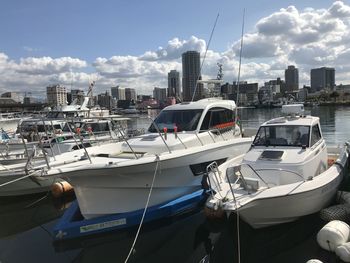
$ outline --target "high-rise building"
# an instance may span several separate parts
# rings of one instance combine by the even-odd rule
[[[314,92],[319,91],[323,89],[327,89],[334,90],[335,88],[335,68],[322,67],[321,68],[311,69],[311,91]]]
[[[107,91],[104,93],[99,94],[97,99],[98,101],[98,105],[101,105],[99,106],[104,107],[108,109],[112,109],[111,108],[113,104],[112,96],[110,95],[108,91]]]
[[[23,100],[17,92],[6,92],[0,95],[2,96],[0,97],[5,98],[10,98],[19,103],[20,102]]]
[[[84,100],[84,95],[85,97],[84,91],[79,89],[73,89],[69,92],[67,92],[67,102],[70,104],[74,101],[76,100],[77,104],[82,104]]]
[[[67,104],[67,92],[65,87],[58,85],[47,86],[47,103],[52,106],[65,105]]]
[[[125,88],[125,100],[127,100],[132,101],[130,100],[136,101],[137,99],[137,97],[135,89],[129,88]]]
[[[194,100],[202,99],[203,91],[203,84],[196,82],[201,79],[200,70],[200,53],[196,51],[188,51],[182,54],[182,74],[183,100],[186,101],[191,101],[195,91]]]
[[[171,70],[168,74],[168,85],[167,96],[170,97],[180,98],[180,76],[179,72],[175,70]]]
[[[126,97],[125,88],[121,88],[120,86],[114,86],[116,87],[111,87],[111,95],[113,99],[120,100],[126,100]]]
[[[159,103],[165,102],[167,97],[166,94],[166,89],[164,88],[154,87],[153,94],[153,96],[158,102]]]
[[[285,86],[286,90],[283,91],[295,91],[299,89],[299,79],[298,68],[295,68],[295,66],[291,65],[285,70]]]

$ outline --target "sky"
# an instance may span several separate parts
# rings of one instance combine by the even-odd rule
[[[190,50],[200,51],[202,61],[208,47],[202,70],[203,79],[217,78],[217,62],[223,65],[224,81],[230,82],[237,81],[243,10],[245,11],[241,80],[262,84],[271,79],[284,78],[284,70],[289,65],[295,65],[299,70],[300,87],[310,84],[310,69],[325,66],[336,68],[336,84],[350,84],[350,1],[308,0],[281,1],[275,0],[248,0],[242,1],[224,0],[220,1],[198,0],[123,0],[107,0],[103,1],[81,0],[62,0],[58,1],[36,0],[2,0],[0,4],[0,92],[13,91],[22,93],[29,92],[34,96],[45,96],[47,85],[60,84],[69,88],[87,90],[90,81],[95,81],[95,93],[103,92],[116,85],[127,88],[135,88],[138,94],[151,94],[154,87],[167,88],[167,73],[174,69],[182,72],[181,53]],[[210,44],[209,39],[218,15],[218,19]]]

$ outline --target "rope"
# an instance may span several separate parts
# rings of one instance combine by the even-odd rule
[[[32,173],[27,175],[26,175],[22,177],[9,181],[2,184],[0,184],[0,187],[2,187],[15,182],[25,179],[29,177],[34,176],[32,175],[36,173]]]
[[[135,245],[139,235],[147,210],[152,192],[158,168],[159,162],[159,157],[160,156],[156,155],[156,166],[152,181],[152,182],[148,196],[146,203],[141,220],[135,237],[132,245],[129,252],[127,257],[124,263],[127,263],[131,255],[131,254],[134,250]]]

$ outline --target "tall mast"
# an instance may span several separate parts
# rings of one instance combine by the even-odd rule
[[[195,84],[195,87],[194,92],[193,92],[191,101],[193,101],[195,96],[198,84],[198,82],[200,78],[202,70],[207,53],[208,49],[210,45],[213,34],[215,30],[216,25],[219,17],[219,13],[218,13],[213,26],[208,43],[203,59],[203,60],[200,67],[198,77],[197,75],[197,80]]]
[[[238,71],[237,84],[237,95],[236,102],[235,119],[235,123],[237,122],[238,114],[238,103],[239,95],[240,81],[241,63],[242,56],[243,42],[244,29],[245,13],[245,9],[243,9],[242,27],[241,36],[240,48],[239,65]]]

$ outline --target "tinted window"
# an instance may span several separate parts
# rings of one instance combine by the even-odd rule
[[[202,131],[210,129],[231,128],[233,127],[234,118],[234,114],[232,110],[220,108],[213,108],[208,111],[202,123],[201,129]]]
[[[161,112],[154,121],[161,132],[166,127],[169,132],[173,131],[175,126],[177,127],[178,131],[192,131],[196,129],[203,110],[177,110],[173,111],[171,110],[167,110]],[[157,132],[157,130],[152,123],[148,131],[151,132]]]
[[[317,124],[313,126],[312,129],[311,141],[311,145],[313,145],[318,142],[321,138],[321,135],[320,130],[318,124]]]
[[[309,129],[311,129],[307,126],[278,125],[274,126],[264,126],[260,128],[254,140],[253,144],[256,146],[304,146],[308,147]]]

